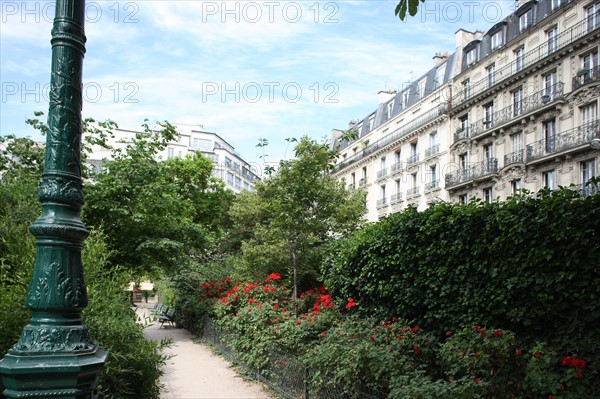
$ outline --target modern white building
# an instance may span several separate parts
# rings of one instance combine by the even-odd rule
[[[379,106],[364,119],[352,122],[348,130],[357,130],[359,137],[349,142],[340,139],[341,131],[333,131],[333,144],[341,148],[341,156],[333,173],[351,189],[362,188],[367,190],[368,219],[373,221],[411,205],[423,209],[436,200],[465,202],[476,196],[487,201],[503,199],[524,189],[536,191],[545,187],[552,189],[573,184],[581,186],[597,175],[599,151],[594,146],[599,138],[598,99],[600,95],[600,72],[598,64],[598,52],[600,40],[600,0],[520,0],[516,11],[485,32],[456,31],[456,52],[450,55],[435,55],[436,66],[398,93],[381,92]]]
[[[158,155],[161,160],[176,157],[183,157],[194,152],[199,151],[205,156],[213,161],[214,167],[213,176],[222,180],[229,189],[236,193],[246,190],[253,191],[255,182],[259,180],[259,167],[247,162],[235,151],[234,147],[216,133],[206,131],[200,126],[196,125],[174,124],[179,134],[178,141],[169,143],[163,152]],[[113,129],[114,137],[108,144],[115,148],[125,148],[140,131],[120,129]],[[110,157],[110,151],[94,145],[92,152],[86,162],[100,168],[103,160]]]

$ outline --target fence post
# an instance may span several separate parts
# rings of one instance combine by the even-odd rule
[[[305,366],[304,369],[304,399],[309,399],[309,374],[308,367]]]

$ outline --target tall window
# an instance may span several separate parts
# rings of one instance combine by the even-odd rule
[[[483,148],[483,153],[484,161],[486,165],[490,165],[493,160],[493,145],[491,142],[490,144],[484,145]]]
[[[555,152],[556,134],[556,122],[554,118],[543,122],[543,129],[545,144],[545,149],[547,153]]]
[[[417,148],[417,143],[416,141],[410,144],[410,153],[411,159],[415,162],[418,155]]]
[[[592,31],[600,26],[600,1],[599,1],[586,8],[586,15],[588,31]]]
[[[385,170],[386,168],[386,157],[382,157],[380,160],[380,170]]]
[[[352,188],[356,187],[356,176],[354,172],[352,172],[351,175],[351,184]]]
[[[544,76],[544,83],[545,89],[544,94],[549,96],[550,100],[553,100],[555,95],[557,91],[557,71],[553,71]]]
[[[491,47],[493,51],[501,46],[502,46],[503,42],[503,32],[504,31],[500,30],[499,31],[493,34],[491,38]]]
[[[444,63],[444,64],[437,68],[434,82],[436,88],[443,84],[444,79],[444,75],[446,67],[446,63]]]
[[[466,153],[464,153],[459,155],[459,169],[463,171],[466,171],[468,167],[468,154]]]
[[[470,65],[476,62],[476,50],[477,50],[476,48],[467,52],[466,57],[467,65]]]
[[[483,198],[486,203],[491,203],[492,201],[492,187],[487,188],[483,189]]]
[[[543,172],[542,175],[542,181],[544,185],[544,188],[549,188],[547,189],[555,190],[556,188],[556,174],[555,170],[548,170],[550,171]]]
[[[558,28],[559,27],[555,26],[550,29],[551,30],[546,31],[547,45],[548,54],[552,53],[558,49]]]
[[[515,195],[520,194],[520,193],[522,189],[522,180],[520,179],[515,179],[510,182],[511,184],[511,191],[512,195]]]
[[[525,59],[524,55],[525,55],[524,47],[520,47],[520,48],[514,51],[514,71],[517,72],[523,69],[525,65]]]
[[[496,81],[496,70],[495,63],[493,63],[486,68],[486,80],[487,86],[488,88],[494,85]]]
[[[429,136],[429,145],[430,143],[429,150],[429,154],[427,155],[432,155],[437,153],[439,148],[438,145],[438,136],[437,132],[431,132]]]
[[[395,179],[395,191],[397,199],[400,199],[401,189],[401,179],[397,179],[396,181]]]
[[[420,81],[418,86],[419,94],[419,98],[421,99],[425,97],[426,82],[426,78],[425,78]]]
[[[591,179],[596,176],[596,166],[595,159],[589,159],[591,160],[587,160],[580,163],[581,173],[581,183],[584,184],[588,182]]]
[[[468,123],[469,125],[468,118],[468,114],[459,118],[459,122],[460,126],[459,127],[465,135],[468,134]]]
[[[363,181],[363,184],[365,184],[367,180],[367,168],[365,165],[362,169],[362,176],[361,180]]]
[[[492,128],[493,126],[493,121],[494,107],[493,102],[491,102],[485,105],[484,106],[484,116],[485,114],[484,123],[484,127],[487,128]]]
[[[432,189],[433,188],[438,186],[437,179],[437,169],[436,165],[431,165],[430,168],[430,173],[431,178],[430,180]]]
[[[585,70],[590,71],[595,68],[598,67],[598,51],[597,49],[592,52],[587,54],[581,58],[582,62],[581,67]]]
[[[174,156],[174,149],[172,148],[168,148],[167,151],[167,158],[173,158]]]
[[[381,204],[385,204],[386,202],[386,186],[385,184],[380,186],[380,202]]]
[[[462,82],[462,89],[463,95],[465,100],[469,98],[470,96],[470,80],[468,79]]]
[[[522,114],[523,110],[523,91],[522,87],[513,92],[513,116],[518,116]]]
[[[387,117],[390,118],[391,118],[394,105],[395,101],[393,100],[387,104]]]
[[[371,115],[368,120],[368,130],[371,131],[374,127],[374,123],[375,115]]]
[[[533,9],[529,10],[519,17],[519,32],[521,33],[523,32],[533,24]]]
[[[514,153],[515,152],[522,150],[523,146],[523,136],[522,132],[519,132],[512,135],[511,136],[512,149]]]
[[[588,124],[593,122],[597,120],[598,118],[598,108],[596,100],[592,103],[587,105],[580,108],[581,118],[582,124]]]
[[[462,194],[458,196],[458,200],[459,204],[463,204],[463,205],[467,204],[467,194]]]
[[[401,162],[401,152],[399,149],[394,152],[394,163],[395,165],[399,165]]]

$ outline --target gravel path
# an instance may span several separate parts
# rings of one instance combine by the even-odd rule
[[[162,329],[158,323],[154,324],[146,328],[145,333],[147,339],[156,341],[168,336],[173,337],[174,345],[167,351],[174,356],[168,360],[164,369],[165,373],[161,379],[166,388],[165,392],[161,395],[161,399],[272,399],[272,397],[262,385],[246,381],[239,376],[226,360],[214,354],[207,346],[193,342],[193,336],[186,330],[165,325]],[[138,314],[142,315],[146,312],[145,303],[137,308]],[[151,302],[147,305],[152,306]]]

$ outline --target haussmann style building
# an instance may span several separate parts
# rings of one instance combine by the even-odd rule
[[[349,142],[341,139],[343,131],[333,130],[333,145],[340,147],[341,154],[333,174],[351,189],[367,189],[367,219],[374,221],[412,205],[422,210],[437,200],[465,202],[476,196],[486,201],[505,198],[526,189],[534,192],[544,188],[575,185],[586,193],[585,183],[597,175],[600,138],[597,101],[600,96],[600,70],[598,64],[598,49],[600,41],[600,1],[532,0],[518,2],[517,10],[485,32],[469,32],[461,29],[456,32],[456,52],[434,55],[435,67],[399,92],[381,92],[377,109],[361,120],[352,121],[348,129],[356,131],[359,137]]]

